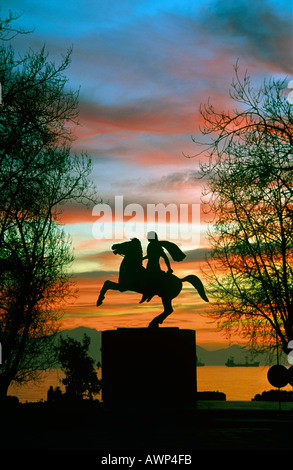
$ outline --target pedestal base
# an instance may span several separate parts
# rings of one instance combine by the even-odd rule
[[[115,330],[102,331],[102,399],[107,404],[155,404],[161,406],[194,404],[196,397],[196,354],[195,331],[191,330],[175,328],[161,328],[157,329],[141,328],[123,328]]]

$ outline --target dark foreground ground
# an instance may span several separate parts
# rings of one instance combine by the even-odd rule
[[[103,408],[88,402],[76,407],[68,406],[49,407],[46,403],[25,404],[9,407],[1,407],[1,438],[0,442],[1,456],[4,450],[10,454],[15,462],[19,461],[24,464],[40,453],[47,463],[61,457],[77,461],[81,456],[84,464],[94,461],[97,465],[102,464],[102,458],[112,456],[141,456],[142,460],[136,461],[136,468],[143,465],[143,459],[150,454],[188,454],[196,456],[203,452],[207,455],[236,452],[244,458],[251,452],[262,452],[267,456],[276,451],[283,458],[286,452],[293,453],[293,404],[283,404],[280,411],[277,403],[229,402],[198,402],[197,407],[173,407],[172,409],[120,408],[116,410]],[[121,465],[130,467],[126,460]]]

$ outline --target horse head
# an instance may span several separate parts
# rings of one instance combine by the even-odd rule
[[[117,244],[113,244],[112,246],[112,250],[115,255],[118,254],[124,256],[130,256],[135,259],[142,262],[142,258],[143,254],[142,250],[141,243],[138,238],[134,238],[129,241]]]

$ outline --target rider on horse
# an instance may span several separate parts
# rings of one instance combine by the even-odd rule
[[[196,275],[190,274],[181,279],[171,273],[171,269],[170,264],[167,264],[169,273],[162,271],[159,264],[160,257],[166,256],[163,249],[164,247],[168,251],[174,261],[181,261],[185,258],[184,254],[176,244],[168,241],[159,241],[157,236],[151,236],[149,233],[149,244],[147,252],[148,265],[146,270],[142,265],[142,259],[143,257],[141,243],[136,237],[129,241],[112,245],[112,249],[113,253],[123,256],[119,271],[119,282],[114,282],[108,279],[104,282],[97,300],[97,307],[102,304],[106,293],[109,289],[124,292],[128,290],[144,294],[142,301],[150,298],[154,295],[158,295],[161,299],[164,307],[164,311],[158,315],[149,323],[149,327],[158,327],[173,312],[172,301],[182,291],[183,282],[189,282],[196,289],[200,296],[204,301],[209,302],[203,285],[201,281]]]
[[[167,241],[159,241],[156,231],[149,232],[147,237],[149,242],[147,249],[147,255],[142,259],[149,259],[146,267],[147,271],[147,277],[148,281],[141,300],[140,303],[143,303],[145,300],[150,301],[153,296],[160,285],[161,284],[162,276],[166,275],[166,272],[161,270],[160,263],[161,256],[164,260],[168,269],[167,274],[171,274],[174,272],[171,268],[170,262],[163,248],[167,249],[174,261],[182,261],[186,256],[175,243]]]

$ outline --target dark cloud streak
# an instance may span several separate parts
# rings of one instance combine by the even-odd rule
[[[217,39],[217,44],[228,49],[237,58],[245,57],[258,59],[264,62],[268,62],[279,68],[280,72],[291,73],[293,69],[292,50],[292,23],[293,19],[292,2],[290,11],[290,1],[287,5],[288,9],[286,13],[282,7],[278,5],[278,11],[269,1],[257,2],[254,0],[227,0],[224,2],[217,0],[207,9],[203,10],[201,21],[201,26],[208,34]]]

